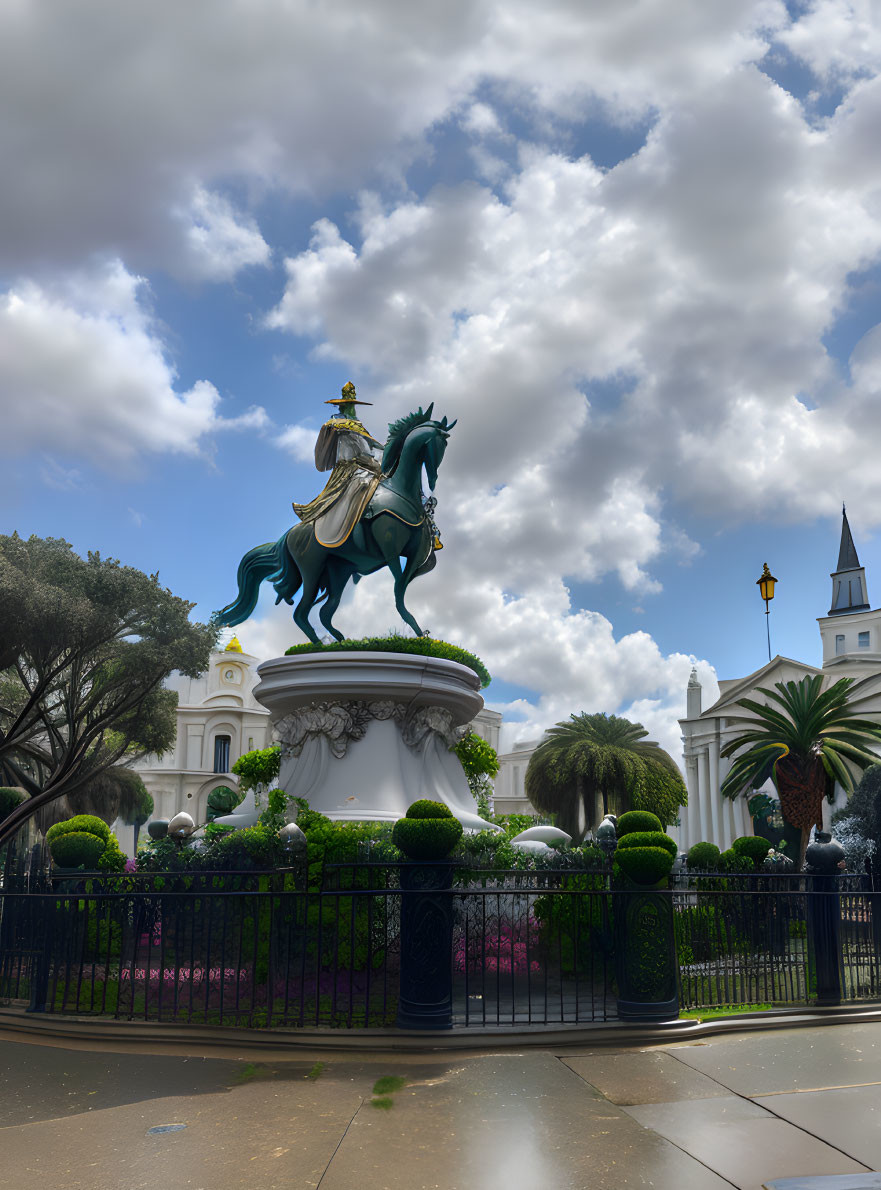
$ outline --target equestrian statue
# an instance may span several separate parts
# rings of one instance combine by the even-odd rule
[[[271,581],[277,594],[276,602],[296,603],[292,619],[312,642],[321,643],[308,618],[312,607],[321,602],[319,617],[326,630],[338,641],[344,638],[331,622],[348,582],[387,567],[393,572],[396,610],[418,635],[425,635],[405,605],[404,596],[411,581],[436,566],[436,552],[442,548],[433,517],[435,497],[424,498],[422,487],[423,468],[432,492],[454,422],[432,420],[433,403],[390,424],[385,446],[372,436],[358,418],[356,406],[371,403],[357,400],[355,386],[348,381],[339,398],[324,402],[338,407],[336,412],[321,428],[315,448],[316,468],[332,472],[322,492],[307,505],[292,504],[301,521],[275,542],[255,547],[242,558],[238,571],[238,598],[213,616],[220,626],[235,626],[246,620],[255,608],[261,582]],[[382,449],[381,464],[373,453]]]

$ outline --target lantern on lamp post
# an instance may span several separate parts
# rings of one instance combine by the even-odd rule
[[[770,602],[774,598],[776,579],[771,573],[767,563],[764,562],[762,576],[756,581],[760,589],[760,594],[765,602],[766,626],[768,649],[768,659],[771,660],[771,654],[769,620]]]

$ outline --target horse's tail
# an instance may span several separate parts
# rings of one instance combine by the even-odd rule
[[[287,532],[275,543],[269,543],[252,548],[242,559],[237,572],[238,596],[234,602],[214,614],[212,621],[221,626],[233,627],[248,619],[256,606],[261,583],[267,579],[272,579],[281,598],[286,596],[281,591],[282,581],[292,596],[300,582],[299,571],[286,549]]]

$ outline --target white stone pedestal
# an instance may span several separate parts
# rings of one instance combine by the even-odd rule
[[[494,829],[477,815],[461,762],[449,749],[483,706],[478,676],[469,668],[453,661],[415,655],[364,651],[302,654],[272,659],[259,666],[255,696],[271,713],[273,728],[282,748],[279,784],[289,795],[307,798],[310,807],[335,820],[394,821],[403,816],[411,802],[424,797],[446,803],[466,829]]]

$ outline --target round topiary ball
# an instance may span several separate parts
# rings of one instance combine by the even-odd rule
[[[634,883],[642,885],[655,885],[668,876],[672,867],[674,856],[665,847],[639,847],[623,848],[619,847],[615,854],[615,860],[620,869]]]
[[[632,810],[625,813],[618,818],[616,824],[616,830],[618,838],[633,832],[658,832],[663,833],[663,825],[657,815],[647,811]]]
[[[81,814],[53,825],[46,833],[46,839],[50,846],[53,840],[64,834],[82,832],[94,835],[106,843],[111,833],[109,826],[101,819],[93,815]]]
[[[454,818],[452,811],[443,803],[427,799],[419,799],[410,805],[406,812],[406,818],[411,819],[427,819]]]
[[[53,861],[59,866],[73,868],[83,867],[90,870],[96,869],[99,861],[105,850],[105,841],[94,834],[74,831],[57,835],[49,844]]]
[[[754,870],[761,870],[764,860],[771,849],[771,843],[762,836],[753,836],[743,836],[735,840],[732,845],[732,849],[739,855],[749,859],[752,863]]]
[[[442,860],[453,850],[463,833],[462,824],[454,818],[414,819],[405,817],[396,822],[392,837],[393,843],[409,858],[415,860]]]
[[[662,832],[656,831],[635,831],[627,834],[619,842],[619,849],[630,849],[636,847],[660,847],[670,852],[674,859],[678,853],[678,847],[675,841],[669,836]]]
[[[719,848],[711,842],[697,842],[687,852],[686,864],[689,869],[708,870],[714,870],[718,868],[721,853]]]

